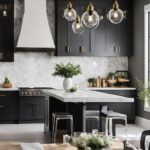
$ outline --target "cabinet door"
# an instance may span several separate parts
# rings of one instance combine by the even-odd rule
[[[7,7],[7,16],[3,16],[3,13],[0,14],[0,61],[7,61],[5,62],[13,61],[14,59],[14,55],[13,57],[14,53],[14,4],[13,0],[11,1],[7,0],[4,2],[0,3],[0,4],[2,8],[5,4],[5,7]]]
[[[57,18],[57,32],[56,30],[57,34],[57,55],[60,56],[69,56],[70,52],[70,47],[69,47],[70,45],[68,43],[68,23],[63,16],[64,10],[58,10],[57,15],[58,13]]]
[[[45,100],[45,97],[39,97],[41,98],[37,98],[35,101],[36,109],[36,120],[44,120],[44,109],[45,111],[44,107],[45,108],[44,104]]]
[[[0,120],[3,121],[13,121],[18,120],[18,96],[19,96],[18,92],[0,92]]]
[[[91,32],[91,52],[93,56],[105,56],[107,55],[106,50],[106,23],[107,21],[104,15],[105,15],[106,11],[107,3],[104,1],[98,2],[100,1],[93,1],[93,5],[95,6],[95,9],[101,17],[101,15],[104,16],[104,19],[100,21],[100,22],[99,26],[95,29],[92,29]]]
[[[20,118],[21,122],[23,119],[23,121],[30,120],[34,120],[36,116],[35,111],[34,99],[33,101],[32,98],[26,97],[21,97],[20,104]]]
[[[117,45],[116,43],[118,50],[117,48],[118,52],[118,56],[132,56],[133,52],[133,44],[132,46],[133,40],[133,25],[132,21],[133,23],[132,10],[133,10],[132,7],[132,2],[130,1],[124,2],[126,1],[121,0],[120,2],[120,6],[122,10],[126,11],[126,17],[120,24],[116,25],[117,29]]]

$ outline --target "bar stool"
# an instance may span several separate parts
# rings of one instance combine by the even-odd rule
[[[86,110],[85,113],[85,119],[88,120],[96,120],[98,123],[99,125],[100,116],[99,118],[100,114],[100,111],[96,110]]]
[[[105,127],[105,132],[107,136],[108,134],[112,136],[113,135],[112,132],[112,120],[124,120],[125,122],[125,132],[126,138],[128,138],[127,131],[127,115],[112,111],[113,110],[104,111],[103,112],[101,108],[100,113],[100,117],[105,117],[106,118]],[[101,125],[102,127],[102,122]]]
[[[73,116],[71,114],[67,113],[57,112],[59,113],[54,113],[52,114],[52,118],[53,122],[51,123],[53,124],[52,127],[52,140],[55,144],[56,142],[56,137],[57,133],[58,121],[61,120],[70,120],[70,126],[71,136],[73,136]]]

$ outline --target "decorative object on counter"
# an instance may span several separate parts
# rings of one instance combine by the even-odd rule
[[[150,108],[150,81],[148,81],[147,87],[144,83],[144,81],[138,79],[138,78],[136,79],[136,83],[138,86],[138,91],[139,89],[138,95],[139,99],[145,101],[145,105],[148,105]]]
[[[74,21],[76,18],[77,14],[75,10],[75,8],[74,10],[71,2],[68,2],[67,7],[64,12],[64,16],[66,20],[70,21]]]
[[[81,134],[80,136],[75,139],[74,140],[74,145],[80,150],[101,150],[99,149],[110,147],[112,140],[111,138],[107,136],[96,135],[90,134],[88,134],[84,133],[86,134]]]
[[[117,74],[113,72],[109,72],[107,81],[109,85],[109,87],[114,87],[117,82],[116,75]]]
[[[75,86],[73,87],[69,90],[72,94],[73,93],[77,91],[77,90],[76,86]]]
[[[65,66],[62,62],[61,64],[56,64],[55,69],[55,73],[54,71],[53,76],[57,76],[65,78],[64,79],[63,86],[65,91],[69,92],[70,90],[73,86],[72,77],[74,76],[78,76],[76,75],[82,74],[81,68],[80,65],[74,65],[69,63],[66,65]]]
[[[130,82],[128,75],[128,71],[117,71],[116,73],[118,84],[119,86],[123,86],[124,87],[128,86],[129,80]]]
[[[103,78],[102,81],[102,87],[105,87],[103,88],[108,87],[107,79]]]
[[[89,87],[95,87],[96,83],[96,79],[94,78],[90,78],[88,79]]]
[[[115,0],[114,5],[113,3],[113,8],[110,10],[108,15],[110,22],[114,24],[118,24],[121,23],[124,18],[124,14],[125,15],[123,11],[119,8],[119,5],[118,0]]]
[[[12,84],[8,78],[6,76],[5,79],[2,86],[4,87],[2,88],[12,88]]]
[[[98,78],[96,80],[97,87],[101,87],[101,77],[99,75]]]

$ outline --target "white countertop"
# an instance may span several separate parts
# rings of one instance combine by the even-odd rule
[[[108,94],[101,92],[92,91],[88,90],[78,90],[78,91],[74,93],[70,93],[66,92],[63,90],[43,90],[43,91],[47,96],[51,96],[56,98],[64,102],[73,102],[77,103],[80,102],[84,103],[99,102],[134,102],[134,98],[129,98],[121,96],[114,95],[112,94]]]
[[[19,91],[19,88],[0,88],[0,91]]]
[[[107,88],[99,87],[92,87],[90,88],[91,87],[85,89],[92,90],[136,90],[136,88],[132,87],[124,87],[126,88],[120,87],[116,87],[118,88],[114,87],[105,87]]]

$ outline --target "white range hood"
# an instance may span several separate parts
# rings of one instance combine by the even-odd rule
[[[38,48],[43,49],[41,48],[55,49],[54,41],[51,32],[50,27],[48,21],[46,9],[46,0],[25,0],[24,5],[25,3],[25,8],[22,25],[21,30],[18,41],[17,46],[17,48],[34,48],[34,49]]]

